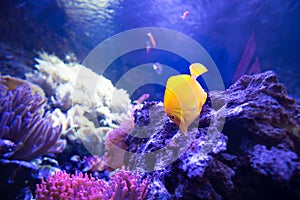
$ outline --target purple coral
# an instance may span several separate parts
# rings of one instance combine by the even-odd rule
[[[2,157],[12,159],[31,160],[37,156],[45,154],[49,152],[57,152],[63,150],[64,145],[64,141],[58,140],[61,132],[61,126],[53,127],[51,116],[48,114],[43,118],[44,112],[43,105],[46,101],[40,94],[32,92],[30,85],[26,84],[20,85],[14,90],[10,90],[4,85],[0,83],[0,140],[9,140],[15,143],[15,148],[8,152],[3,152]]]

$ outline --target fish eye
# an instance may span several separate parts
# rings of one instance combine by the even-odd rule
[[[174,114],[173,116],[172,114],[170,117],[171,120],[174,120],[175,118]]]

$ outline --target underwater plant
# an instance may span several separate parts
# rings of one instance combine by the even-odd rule
[[[2,142],[1,149],[1,157],[12,159],[19,159],[28,161],[40,155],[43,155],[47,153],[55,153],[60,152],[64,149],[65,141],[59,139],[61,132],[61,125],[54,126],[53,122],[49,113],[44,116],[44,110],[43,106],[46,101],[39,93],[33,93],[30,84],[22,84],[18,86],[13,90],[9,90],[7,86],[1,83],[0,86],[0,138]],[[4,148],[9,141],[11,147],[7,149]]]
[[[103,180],[88,176],[87,174],[77,173],[74,175],[67,174],[65,171],[55,173],[53,177],[49,176],[46,182],[43,178],[41,184],[37,184],[36,195],[36,200],[56,199],[60,199],[64,198],[69,199],[112,199],[110,200],[119,199],[137,199],[139,200],[146,199],[148,191],[147,187],[148,183],[148,178],[142,181],[140,175],[136,172],[132,172],[124,170],[121,170],[116,172],[111,176],[109,184]]]

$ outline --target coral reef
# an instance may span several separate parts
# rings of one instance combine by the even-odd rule
[[[130,100],[128,95],[124,89],[116,89],[109,80],[85,67],[77,63],[65,63],[57,57],[53,55],[49,55],[45,53],[40,53],[40,58],[36,59],[38,63],[36,66],[37,70],[33,73],[26,74],[27,79],[42,87],[50,100],[47,104],[56,109],[53,112],[52,119],[57,123],[62,123],[62,137],[68,140],[66,149],[61,157],[59,155],[59,161],[63,164],[67,164],[70,157],[78,155],[82,158],[84,156],[96,155],[100,156],[104,155],[104,143],[107,133],[120,124],[123,120],[128,118],[130,113]]]
[[[55,107],[59,107],[62,111],[66,111],[76,104],[80,105],[91,121],[102,126],[108,126],[115,127],[115,122],[120,122],[128,117],[128,113],[130,106],[130,101],[129,96],[124,89],[116,89],[109,80],[100,75],[98,75],[89,69],[77,63],[65,63],[57,57],[53,55],[49,55],[45,53],[39,53],[40,58],[35,60],[39,63],[35,66],[38,70],[33,73],[27,73],[26,75],[27,79],[43,88],[47,97],[51,99],[51,103]]]
[[[92,176],[91,178],[81,173],[73,175],[70,175],[64,172],[55,173],[53,177],[50,176],[46,182],[43,178],[42,183],[37,185],[36,194],[36,199],[41,199],[39,200],[45,199],[45,200],[50,198],[55,199],[63,198],[72,199],[95,199],[99,198],[102,199],[106,199],[109,195],[111,196],[109,188],[105,181],[101,180],[96,180]]]
[[[85,162],[85,166],[83,170],[82,170],[83,172],[92,171],[92,172],[97,171],[104,171],[104,166],[105,168],[104,164],[105,164],[103,157],[98,156],[94,155],[95,156],[85,157],[83,159],[84,164]]]
[[[236,181],[235,186],[240,192],[235,194],[237,198],[243,198],[249,194],[254,198],[271,198],[278,199],[282,198],[297,199],[300,197],[300,191],[294,187],[299,183],[299,168],[300,164],[299,160],[300,122],[300,109],[295,100],[289,97],[283,85],[278,82],[278,79],[274,72],[268,71],[263,73],[251,76],[243,76],[226,91],[226,100],[227,104],[226,111],[226,122],[223,131],[229,138],[227,155],[222,158],[223,162],[236,171]],[[258,192],[263,190],[265,192]]]
[[[113,87],[110,81],[75,63],[63,63],[60,58],[71,62],[76,61],[76,56],[82,60],[91,49],[109,36],[114,35],[117,31],[115,24],[119,24],[139,16],[144,16],[143,25],[163,24],[169,26],[180,19],[177,11],[171,15],[167,12],[157,20],[157,6],[147,1],[138,5],[140,13],[133,12],[129,2],[121,1],[61,1],[11,1],[0,1],[1,13],[0,63],[1,73],[23,78],[27,75],[27,79],[43,87],[48,103],[36,93],[32,85],[28,86],[28,81],[17,80],[10,77],[2,77],[0,87],[0,196],[6,199],[34,199],[35,185],[40,184],[36,194],[42,194],[44,187],[56,186],[57,191],[62,190],[58,181],[63,179],[67,185],[72,180],[85,182],[82,187],[88,191],[94,187],[105,188],[104,194],[111,198],[156,199],[300,199],[300,109],[296,102],[288,96],[285,88],[300,102],[300,87],[298,49],[299,39],[297,31],[299,15],[299,3],[286,1],[277,6],[271,1],[249,1],[251,4],[225,3],[197,3],[194,10],[210,10],[206,14],[191,18],[187,23],[207,21],[208,26],[193,26],[189,33],[193,35],[201,30],[202,36],[209,35],[217,28],[222,31],[213,32],[212,41],[205,41],[209,51],[214,53],[215,62],[219,66],[227,66],[220,69],[227,88],[231,82],[231,76],[240,53],[239,49],[255,26],[257,50],[254,56],[258,57],[263,67],[275,70],[285,87],[279,83],[275,74],[271,71],[251,76],[244,76],[225,91],[209,91],[209,97],[199,118],[185,135],[179,134],[177,126],[166,117],[162,104],[156,102],[140,104],[134,113],[134,125],[130,122],[120,125],[123,120],[128,118],[129,98],[125,91]],[[112,81],[117,80],[119,74],[125,74],[132,66],[131,59],[135,65],[142,63],[150,57],[140,50],[137,54],[123,55],[111,64]],[[256,19],[264,19],[262,23],[241,30],[238,35],[240,43],[231,47],[233,37],[223,37],[224,34],[237,29],[223,28],[229,25],[238,26],[261,20]],[[119,168],[124,165],[130,168],[144,170],[141,174],[143,181],[133,173],[124,171],[116,172],[109,182],[109,173],[106,167]],[[42,53],[36,64],[37,71],[33,73],[35,51],[54,52],[59,58]],[[168,54],[161,62],[178,65],[184,64]],[[88,78],[99,79],[99,85],[92,91],[86,83]],[[77,79],[79,70],[88,74],[87,79]],[[67,145],[64,151],[57,155],[50,152],[60,152],[65,142],[59,139],[67,139]],[[76,175],[68,175],[62,172],[53,173],[62,169],[70,173],[78,171]],[[160,98],[161,92],[151,93],[152,99]],[[238,12],[228,15],[233,5]],[[145,75],[136,74],[137,79],[143,79]],[[79,199],[86,194],[78,191]],[[55,185],[46,185],[55,179]],[[87,172],[88,175],[80,175],[79,172]],[[280,34],[272,34],[280,29]],[[176,9],[180,14],[181,6]],[[48,175],[55,176],[47,180]],[[168,7],[158,6],[163,10]],[[266,37],[266,32],[273,33]],[[41,185],[41,177],[45,177]],[[126,29],[126,24],[120,29]]]
[[[37,184],[36,197],[37,200],[42,199],[50,199],[48,198],[57,199],[63,198],[72,199],[135,199],[139,200],[146,199],[148,190],[147,189],[148,180],[147,178],[142,181],[141,178],[137,172],[132,172],[124,170],[121,170],[114,173],[110,178],[109,184],[102,180],[93,178],[81,173],[73,175],[70,175],[65,172],[61,172],[55,173],[53,177],[49,176],[47,182],[43,179],[41,184]]]
[[[1,107],[0,111],[1,123],[0,153],[2,157],[0,164],[2,179],[0,191],[13,198],[32,198],[37,183],[36,199],[58,198],[58,194],[65,198],[142,199],[280,199],[300,199],[300,158],[300,109],[295,100],[289,97],[283,85],[279,83],[276,75],[271,70],[260,74],[242,77],[226,91],[210,91],[207,101],[202,110],[198,120],[192,123],[186,134],[181,133],[178,128],[166,115],[161,102],[145,102],[134,107],[126,113],[127,117],[118,127],[116,123],[108,127],[102,126],[98,127],[88,111],[85,103],[73,105],[66,110],[57,107],[52,113],[45,114],[44,107],[46,100],[27,83],[2,76],[0,87]],[[64,146],[59,137],[67,140],[67,146],[61,154],[44,156],[33,160],[36,156],[59,150]],[[114,171],[109,177],[109,172],[117,168],[122,169]],[[108,112],[112,112],[111,107],[106,107]],[[10,191],[10,187],[17,188]],[[121,167],[127,167],[129,171]]]
[[[97,155],[89,156],[84,156],[81,158],[83,156],[76,155],[71,156],[73,157],[68,158],[64,158],[64,160],[60,162],[60,169],[64,171],[69,174],[74,174],[77,172],[81,172],[86,173],[91,176],[95,178],[102,179],[108,181],[109,179],[109,172],[106,170],[105,163],[103,156],[95,156]],[[48,176],[44,176],[45,178]]]
[[[251,76],[243,76],[238,81],[225,91],[213,91],[209,93],[209,98],[202,110],[199,121],[199,128],[193,128],[185,135],[178,132],[178,127],[168,119],[163,110],[162,104],[153,102],[144,104],[143,108],[135,110],[134,114],[135,120],[135,127],[128,132],[125,140],[127,151],[124,156],[124,165],[134,169],[145,170],[149,177],[149,199],[253,199],[278,198],[300,199],[300,191],[296,185],[300,183],[299,143],[300,139],[300,110],[295,100],[289,97],[283,85],[279,83],[276,75],[271,70],[263,73]],[[221,103],[225,100],[226,104]]]
[[[8,140],[15,144],[14,145],[10,144],[10,152],[1,152],[3,158],[26,160],[30,160],[38,156],[51,152],[62,152],[65,145],[65,140],[59,140],[61,132],[61,125],[53,126],[53,123],[51,119],[51,114],[46,114],[44,117],[44,111],[43,106],[45,102],[45,99],[37,93],[33,93],[30,86],[27,84],[20,85],[13,90],[9,90],[4,84],[0,84],[0,115],[1,119],[0,128],[0,136],[1,140]],[[6,146],[7,142],[2,142]]]
[[[33,159],[39,156],[52,153],[61,153],[64,149],[66,141],[60,139],[61,129],[61,124],[53,122],[51,113],[45,113],[44,107],[46,101],[40,88],[22,80],[6,76],[0,78],[0,166],[0,172],[1,181],[0,193],[8,199],[31,199],[32,193],[35,189],[34,185],[38,183],[40,178],[45,175],[58,168],[52,167],[41,167]]]

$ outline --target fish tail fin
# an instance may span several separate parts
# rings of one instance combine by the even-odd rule
[[[208,71],[206,67],[203,65],[199,63],[194,63],[192,64],[191,64],[189,68],[190,70],[191,76],[196,79],[199,76]]]

